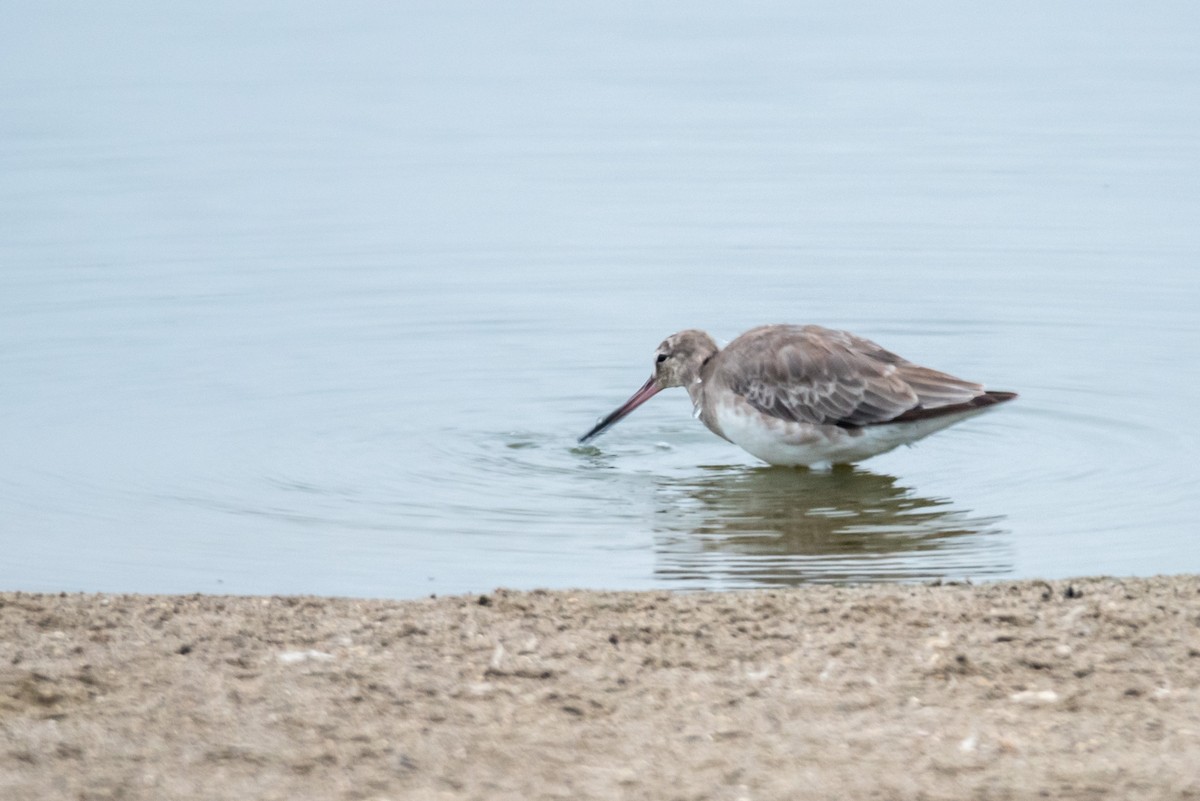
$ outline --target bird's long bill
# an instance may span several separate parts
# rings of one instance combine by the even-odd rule
[[[584,443],[597,436],[633,411],[660,391],[661,387],[657,385],[654,375],[629,398],[624,404],[602,419],[588,432],[578,439],[580,443]]]

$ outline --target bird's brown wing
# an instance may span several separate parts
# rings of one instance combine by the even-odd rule
[[[868,340],[849,333],[816,326],[774,326],[751,330],[731,343],[723,353],[716,377],[761,412],[784,420],[855,427],[887,422],[969,402],[984,392],[981,385],[914,364]]]

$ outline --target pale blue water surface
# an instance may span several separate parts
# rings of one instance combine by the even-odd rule
[[[725,4],[262,3],[9,4],[0,46],[0,589],[162,592],[314,593],[401,597],[506,587],[735,588],[828,581],[1200,572],[1200,374],[1200,7],[1189,3],[1004,4],[994,8],[949,3]],[[842,473],[766,469],[695,422],[683,392],[665,393],[587,448],[574,440],[646,379],[656,343],[676,329],[701,326],[722,340],[763,322],[813,322],[852,329],[920,362],[1023,395],[1018,403]]]

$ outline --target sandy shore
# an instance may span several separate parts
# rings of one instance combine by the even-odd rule
[[[1143,580],[1100,579],[942,586],[817,587],[735,594],[512,592],[400,602],[317,598],[0,594],[0,799],[580,799],[838,799],[1200,798],[1200,577],[1181,576]]]

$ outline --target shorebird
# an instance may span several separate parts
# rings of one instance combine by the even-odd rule
[[[983,386],[908,361],[869,340],[850,333],[814,325],[766,325],[743,333],[722,350],[704,331],[689,329],[669,336],[657,347],[653,375],[624,404],[602,419],[578,441],[584,443],[599,435],[663,389],[685,386],[698,418],[714,433],[771,465],[823,468],[862,460],[913,442],[1018,396],[1014,392],[985,390]]]

